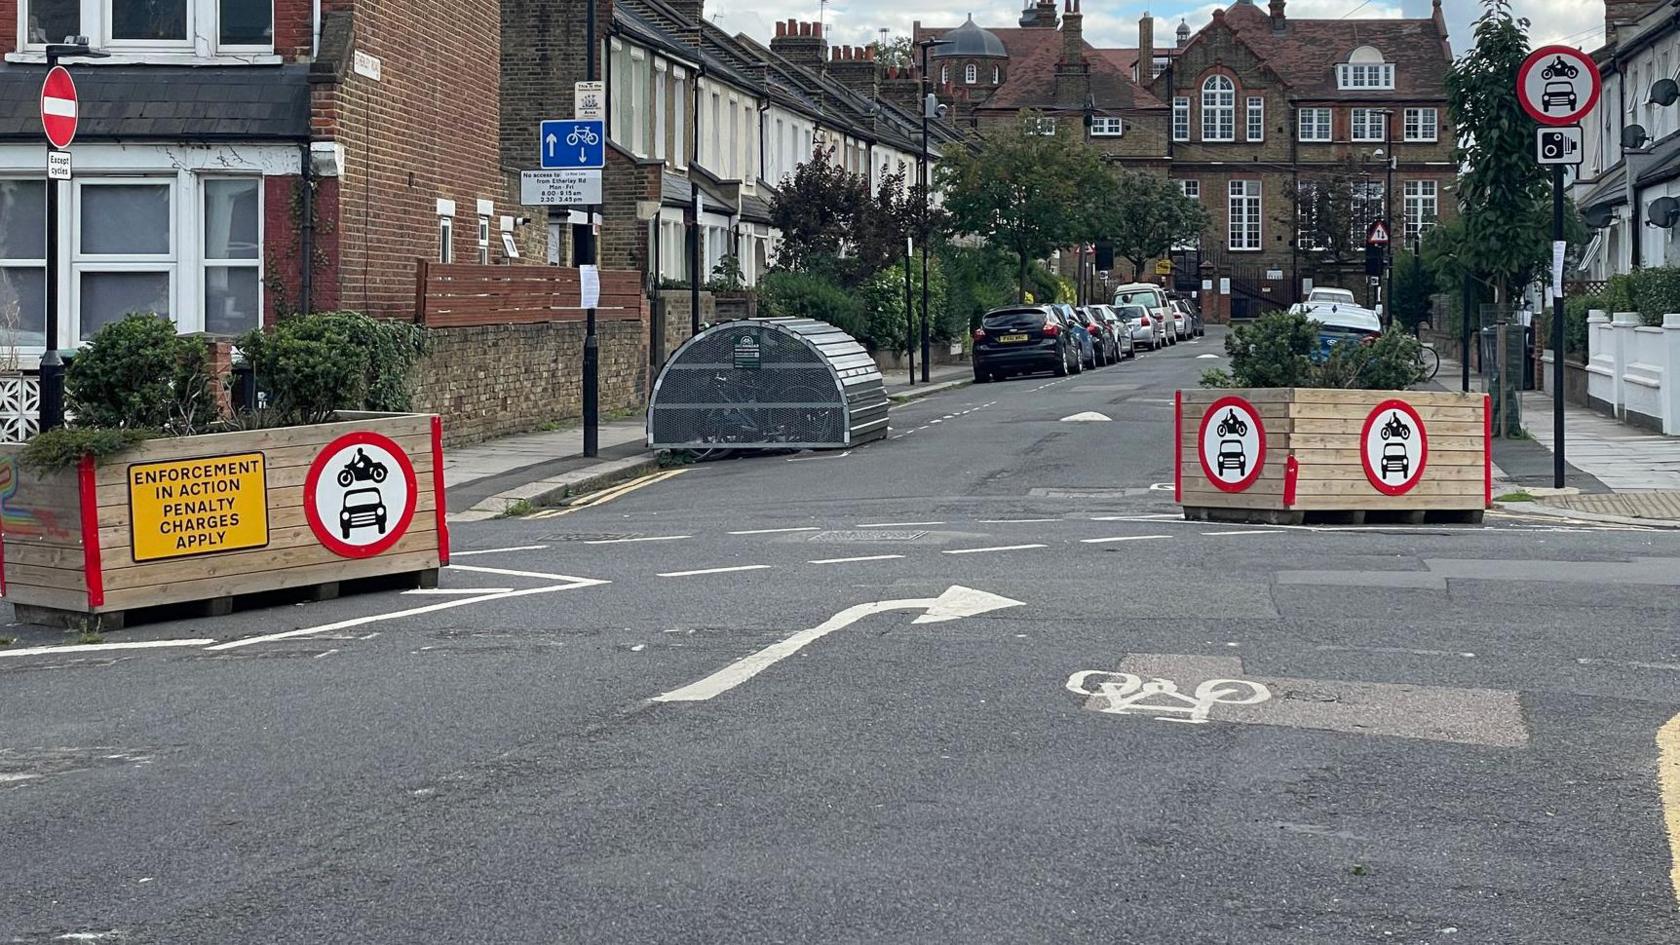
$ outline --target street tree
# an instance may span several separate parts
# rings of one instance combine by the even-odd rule
[[[1081,238],[1088,229],[1082,190],[1101,172],[1100,157],[1063,121],[1055,134],[1042,133],[1050,126],[1046,120],[1029,113],[1020,124],[986,133],[977,149],[951,149],[936,169],[953,232],[980,237],[1014,255],[1017,266],[1017,299],[1025,297],[1029,263]]]
[[[1549,190],[1546,170],[1537,163],[1534,152],[1536,122],[1522,109],[1515,94],[1517,71],[1529,52],[1528,20],[1512,16],[1509,0],[1482,0],[1486,12],[1474,23],[1474,48],[1454,63],[1447,75],[1448,110],[1457,133],[1456,162],[1464,170],[1458,184],[1459,212],[1463,223],[1453,251],[1459,265],[1492,281],[1498,303],[1506,300],[1513,286],[1520,286],[1545,265],[1550,256]]]
[[[783,233],[777,256],[779,267],[797,271],[831,267],[840,256],[862,220],[870,214],[871,196],[867,182],[859,175],[847,171],[832,159],[831,150],[819,147],[813,152],[811,159],[798,165],[795,172],[781,181],[770,205],[771,223]]]
[[[1297,252],[1305,259],[1324,265],[1346,265],[1362,259],[1369,224],[1386,216],[1383,197],[1384,180],[1372,176],[1372,169],[1349,158],[1331,166],[1324,171],[1300,182],[1293,195],[1296,209]]]
[[[1117,256],[1132,263],[1134,280],[1143,278],[1143,266],[1148,260],[1165,257],[1173,247],[1196,240],[1210,224],[1210,218],[1201,203],[1185,196],[1174,182],[1164,177],[1140,172],[1123,172],[1117,177],[1105,174],[1112,182],[1105,192],[1106,202],[1101,198],[1094,202],[1100,213],[1097,237],[1111,240]]]
[[[910,36],[900,35],[872,44],[876,51],[876,59],[886,67],[910,67],[916,65],[916,49]]]
[[[1393,308],[1396,319],[1408,330],[1415,331],[1419,324],[1428,319],[1431,306],[1431,297],[1434,291],[1434,277],[1418,253],[1406,252],[1397,256],[1393,270]]]

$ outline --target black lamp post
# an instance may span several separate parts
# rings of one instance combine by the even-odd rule
[[[44,348],[39,367],[40,389],[39,426],[43,431],[63,425],[64,365],[59,349],[58,322],[58,205],[59,181],[49,177],[45,182],[45,235]],[[50,44],[45,47],[45,56],[49,74],[61,58],[105,58],[108,54],[91,50],[86,36],[75,36],[62,43]],[[49,142],[48,153],[60,150]]]
[[[921,331],[922,379],[924,383],[931,381],[930,364],[931,342],[928,314],[929,300],[929,287],[928,283],[930,234],[929,229],[929,122],[938,104],[929,89],[929,54],[932,47],[949,44],[950,40],[926,39],[917,44],[921,50],[921,85],[923,93],[923,103],[921,121],[921,143],[918,172],[921,191],[920,233],[922,242],[921,257],[922,290]]]

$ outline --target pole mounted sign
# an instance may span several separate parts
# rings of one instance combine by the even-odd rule
[[[1376,247],[1387,246],[1390,242],[1390,235],[1387,224],[1380,220],[1370,224],[1367,233],[1367,245]]]
[[[1534,50],[1520,66],[1517,78],[1517,93],[1523,109],[1540,124],[1551,126],[1575,125],[1592,110],[1600,95],[1601,81],[1599,70],[1589,55],[1576,48],[1558,45],[1547,45]]]
[[[45,134],[52,147],[58,149],[67,149],[74,139],[78,124],[78,104],[76,88],[69,72],[64,67],[55,65],[48,73],[43,83],[40,101],[40,114]]]
[[[539,167],[543,169],[599,169],[605,166],[605,139],[604,123],[599,120],[546,120],[541,122],[539,132]]]

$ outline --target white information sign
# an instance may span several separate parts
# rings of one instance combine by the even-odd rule
[[[521,172],[521,202],[526,205],[576,206],[595,205],[602,203],[602,171],[598,169],[573,169],[569,170],[526,170]]]
[[[574,83],[574,118],[578,120],[605,120],[606,83],[597,79],[596,81],[579,81]]]

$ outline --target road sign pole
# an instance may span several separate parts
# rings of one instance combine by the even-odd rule
[[[44,348],[39,367],[40,400],[39,405],[39,427],[43,431],[63,426],[64,366],[59,350],[58,317],[59,313],[58,264],[59,182],[49,175],[45,181],[45,237]],[[49,75],[58,67],[58,57],[50,46],[46,55]],[[50,139],[46,146],[48,164],[52,162],[52,154],[59,150]]]
[[[599,429],[599,344],[597,334],[597,308],[592,304],[586,310],[586,332],[583,351],[583,456],[597,457],[599,449],[598,437]],[[587,80],[594,81],[597,76],[597,20],[596,3],[592,0],[587,5],[586,30],[587,64]],[[590,236],[590,264],[598,268],[600,259],[599,234],[595,229],[596,206],[590,204],[586,209],[586,231]]]
[[[1561,291],[1561,285],[1557,285],[1552,302],[1553,387],[1554,401],[1553,433],[1554,451],[1554,488],[1565,487],[1565,471],[1564,352],[1565,341],[1564,302]],[[1554,246],[1564,239],[1563,220],[1564,196],[1564,166],[1560,164],[1552,167],[1552,234]]]

